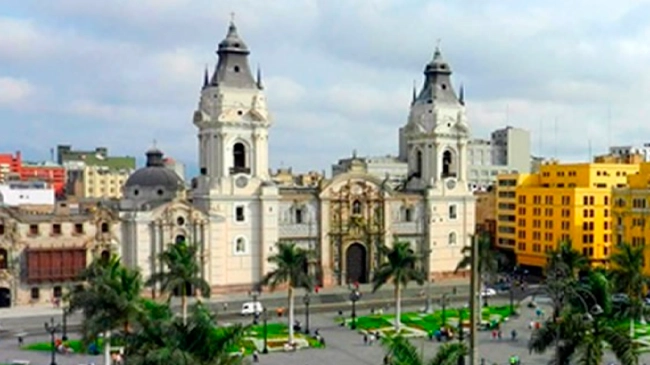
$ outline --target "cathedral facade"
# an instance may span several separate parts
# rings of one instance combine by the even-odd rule
[[[379,178],[364,171],[361,161],[353,159],[346,170],[329,179],[318,179],[309,183],[277,180],[269,171],[269,143],[273,123],[259,69],[254,75],[248,61],[250,50],[231,23],[226,38],[217,46],[218,61],[214,72],[206,72],[193,122],[197,131],[198,161],[200,172],[188,189],[175,172],[165,167],[162,152],[154,148],[147,152],[147,166],[134,172],[125,184],[119,206],[104,205],[94,210],[81,210],[77,216],[65,213],[46,236],[39,235],[39,224],[50,218],[14,213],[0,216],[0,305],[42,301],[61,296],[61,283],[72,281],[73,276],[95,257],[112,253],[119,254],[126,265],[141,269],[144,278],[165,269],[156,258],[170,244],[187,240],[200,246],[201,275],[216,293],[251,290],[272,267],[268,262],[278,242],[291,242],[315,252],[314,258],[305,269],[314,275],[321,286],[345,285],[350,282],[367,283],[383,259],[380,248],[397,240],[409,242],[412,250],[422,257],[421,266],[432,279],[453,274],[462,254],[463,247],[470,245],[475,223],[474,198],[467,184],[467,146],[470,133],[462,92],[458,96],[451,83],[451,69],[437,48],[432,59],[425,67],[423,86],[414,94],[407,120],[399,130],[399,159],[408,164],[408,177],[402,181]],[[8,227],[21,227],[13,237]],[[78,241],[62,239],[68,233]]]
[[[268,106],[260,72],[252,72],[248,59],[250,51],[234,24],[230,24],[226,37],[218,46],[218,62],[213,73],[206,72],[193,122],[197,130],[200,175],[192,180],[191,190],[185,192],[180,182],[171,177],[158,162],[163,154],[156,150],[148,152],[148,167],[134,173],[125,186],[125,198],[120,209],[123,236],[121,249],[124,261],[141,269],[145,277],[162,269],[154,258],[167,244],[186,239],[200,244],[202,273],[215,292],[250,290],[271,268],[267,258],[273,254],[277,242],[293,242],[316,253],[308,269],[322,286],[343,285],[350,282],[367,283],[382,260],[381,245],[390,245],[396,240],[409,242],[413,251],[422,257],[422,267],[433,278],[452,274],[462,256],[462,248],[470,244],[474,226],[474,199],[467,183],[467,144],[470,134],[462,95],[457,95],[451,83],[451,70],[438,48],[424,70],[425,79],[420,91],[414,95],[407,121],[399,130],[399,158],[408,163],[408,179],[397,183],[372,176],[351,164],[347,172],[312,184],[289,184],[276,181],[269,171],[269,140],[274,122]]]

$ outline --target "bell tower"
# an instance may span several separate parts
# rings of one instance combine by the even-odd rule
[[[225,39],[219,43],[217,52],[218,62],[211,76],[206,68],[198,109],[194,113],[193,121],[198,130],[199,162],[200,174],[195,184],[195,189],[204,190],[231,184],[237,179],[241,182],[250,180],[265,181],[269,179],[268,144],[268,132],[271,125],[271,118],[268,112],[260,70],[253,76],[248,59],[250,52],[247,46],[238,33],[236,25],[231,21]]]
[[[467,160],[467,144],[470,136],[470,132],[466,116],[462,86],[458,97],[451,83],[451,69],[448,63],[444,61],[439,47],[436,47],[433,58],[426,66],[424,72],[424,82],[419,92],[414,89],[414,93],[407,124],[399,130],[400,158],[408,162],[408,186],[415,188],[435,187],[445,180],[452,179],[461,183],[466,182]]]

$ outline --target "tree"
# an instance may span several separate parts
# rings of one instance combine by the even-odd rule
[[[186,324],[176,319],[168,306],[155,303],[149,303],[140,322],[140,329],[137,334],[131,338],[131,351],[127,354],[130,365],[154,365],[167,364],[190,365],[225,365],[238,364],[242,362],[241,357],[231,355],[231,351],[239,343],[247,328],[237,325],[217,328],[215,318],[202,304],[198,303],[193,306]]]
[[[147,285],[152,285],[161,284],[161,290],[181,297],[182,316],[184,323],[187,319],[187,312],[188,306],[187,297],[198,290],[205,299],[210,296],[210,289],[209,285],[200,275],[201,271],[199,263],[197,259],[198,247],[196,244],[189,244],[185,241],[174,244],[170,244],[166,250],[159,255],[159,259],[166,267],[167,271],[154,273],[147,282]]]
[[[618,292],[626,294],[630,301],[630,332],[633,336],[634,330],[634,321],[643,316],[643,294],[644,286],[648,283],[649,277],[644,272],[644,261],[645,245],[635,246],[628,243],[620,243],[615,249],[610,258],[611,267],[610,272],[614,287]]]
[[[398,335],[393,337],[383,337],[382,344],[387,350],[388,364],[393,365],[422,365],[426,363],[429,365],[458,365],[459,359],[463,358],[469,354],[466,344],[461,342],[457,343],[447,343],[442,345],[439,349],[435,357],[426,362],[417,349],[411,344],[407,338]]]
[[[547,264],[547,268],[557,268],[561,266],[571,277],[575,277],[582,272],[588,271],[590,266],[588,258],[580,252],[572,247],[572,242],[569,240],[564,240],[559,242],[558,247],[548,253]]]
[[[69,295],[70,311],[81,310],[83,314],[82,332],[85,342],[95,341],[100,333],[104,333],[106,348],[110,348],[110,332],[120,327],[125,338],[130,334],[132,325],[136,322],[142,311],[142,299],[140,295],[142,290],[142,279],[139,271],[122,266],[118,258],[114,257],[107,261],[93,262],[81,276],[86,278],[86,284],[74,291]]]
[[[304,288],[310,291],[313,285],[313,279],[305,270],[308,265],[309,259],[312,255],[311,251],[306,250],[299,247],[294,243],[279,242],[276,246],[276,254],[268,258],[268,262],[275,268],[264,276],[261,284],[265,286],[270,286],[271,290],[275,290],[276,287],[285,284],[287,285],[287,292],[289,308],[289,317],[288,319],[289,335],[288,343],[293,344],[294,340],[294,332],[293,328],[294,320],[294,290],[297,288]]]
[[[499,264],[502,259],[502,255],[500,253],[493,249],[490,237],[486,234],[480,234],[477,241],[479,254],[478,265],[479,275],[484,282],[490,282],[498,272]],[[471,267],[472,263],[472,246],[466,246],[462,248],[463,257],[457,265],[455,270],[456,274],[460,270]],[[487,298],[485,298],[486,304],[487,306]]]
[[[567,365],[575,361],[581,364],[590,365],[596,365],[602,363],[605,343],[610,347],[622,365],[636,365],[638,361],[638,354],[632,339],[626,332],[619,329],[609,320],[613,315],[611,307],[611,294],[609,282],[601,272],[589,272],[580,282],[573,280],[563,282],[561,297],[567,298],[560,309],[560,313],[547,320],[543,326],[533,332],[528,346],[531,352],[543,353],[550,349],[555,352],[553,363],[559,365]]]
[[[394,293],[396,306],[395,329],[399,334],[400,327],[401,307],[401,290],[408,285],[409,281],[416,281],[420,286],[425,282],[426,274],[421,270],[416,268],[416,264],[420,258],[411,250],[408,242],[401,242],[395,241],[392,248],[384,246],[381,249],[386,260],[376,270],[372,280],[373,288],[373,293],[387,283],[392,282],[394,286]]]

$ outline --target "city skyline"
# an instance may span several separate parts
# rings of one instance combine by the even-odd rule
[[[115,1],[91,7],[80,1],[62,1],[47,6],[30,0],[10,5],[0,22],[0,119],[13,121],[0,139],[0,151],[20,150],[31,160],[50,158],[50,148],[61,143],[82,147],[107,146],[115,154],[136,156],[142,161],[143,154],[155,138],[163,152],[188,165],[191,175],[197,171],[196,133],[191,121],[206,64],[212,72],[216,61],[215,46],[224,36],[233,11],[241,35],[251,49],[252,66],[260,65],[274,121],[270,138],[271,168],[292,167],[296,170],[323,170],[355,149],[362,155],[397,154],[397,130],[407,119],[413,81],[418,89],[422,82],[422,65],[430,60],[438,38],[445,58],[454,70],[454,87],[465,86],[469,124],[474,138],[487,138],[490,130],[510,125],[531,130],[533,153],[568,160],[587,160],[590,144],[596,154],[609,144],[642,144],[645,128],[641,123],[650,113],[643,101],[650,82],[641,68],[650,57],[650,48],[641,42],[648,31],[642,15],[650,13],[648,5],[634,6],[632,0],[618,3],[594,2],[579,15],[558,10],[562,3],[555,1],[542,6],[506,5],[491,1],[449,5],[439,1],[425,2],[370,1],[359,4],[332,4],[319,1],[258,3],[250,1],[166,1],[128,3]],[[336,20],[337,29],[327,29]]]

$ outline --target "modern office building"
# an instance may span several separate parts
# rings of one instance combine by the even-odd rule
[[[485,190],[489,186],[493,186],[496,181],[499,174],[522,173],[529,173],[531,169],[530,138],[530,133],[523,129],[508,126],[504,128],[492,131],[490,139],[475,139],[471,140],[468,146],[469,169],[468,173],[470,186],[473,190]]]
[[[498,180],[505,185],[517,184],[514,198],[508,189],[507,196],[497,197],[499,209],[514,212],[506,216],[498,215],[497,226],[498,237],[508,238],[508,244],[512,243],[513,232],[515,237],[514,251],[518,265],[541,268],[545,266],[548,252],[555,249],[560,241],[571,241],[574,248],[586,255],[594,265],[606,263],[612,248],[612,214],[611,210],[612,188],[626,186],[628,175],[635,174],[640,169],[638,164],[602,164],[596,163],[562,164],[554,162],[542,165],[539,173],[513,178],[503,177]]]

